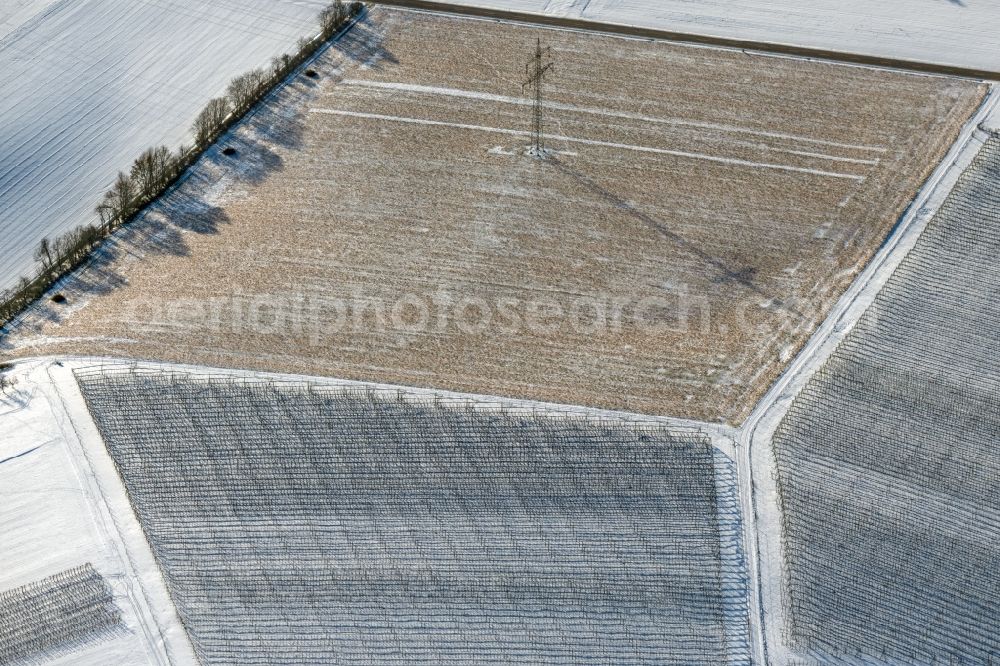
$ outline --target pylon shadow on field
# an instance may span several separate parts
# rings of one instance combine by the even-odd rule
[[[771,301],[778,308],[800,319],[804,319],[805,315],[776,295],[769,293],[754,281],[757,271],[756,267],[748,266],[736,268],[730,266],[722,259],[708,252],[698,245],[669,228],[667,224],[642,211],[630,202],[612,192],[584,174],[570,167],[555,156],[550,156],[545,161],[562,173],[572,178],[616,208],[632,216],[687,253],[701,260],[717,273],[711,280],[717,284],[735,284],[760,296]]]

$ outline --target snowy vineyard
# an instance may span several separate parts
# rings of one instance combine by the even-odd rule
[[[893,277],[837,353],[799,397],[775,438],[784,526],[787,592],[793,644],[835,664],[850,658],[912,664],[991,664],[1000,661],[1000,547],[1000,358],[997,345],[1000,326],[1000,171],[1000,138],[991,138]]]
[[[733,465],[697,431],[674,432],[655,422],[630,422],[436,396],[354,386],[274,383],[233,377],[98,368],[77,371],[78,381],[121,476],[200,659],[206,664],[313,663],[336,656],[349,663],[665,663],[748,663],[746,589]]]
[[[90,564],[86,564],[11,590],[0,592],[0,663],[4,664],[40,661],[72,650],[78,646],[96,639],[120,628],[121,615],[114,603],[111,589],[99,573]]]

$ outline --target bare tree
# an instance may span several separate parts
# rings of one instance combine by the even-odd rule
[[[210,101],[196,119],[193,128],[198,146],[204,146],[211,142],[220,130],[231,111],[230,102],[225,98],[215,98]]]
[[[60,259],[73,263],[74,261],[74,248],[76,241],[77,230],[72,230],[55,239],[52,244],[53,249],[55,253]]]
[[[185,165],[186,165],[187,161],[194,150],[194,148],[190,146],[181,144],[177,149],[171,167],[171,176],[176,176]]]
[[[327,39],[332,36],[346,19],[348,16],[348,11],[342,0],[337,0],[321,10],[319,17],[319,22],[323,36]]]
[[[27,304],[32,299],[31,290],[33,282],[28,278],[23,276],[19,279],[17,289],[21,295],[21,299],[24,304]]]
[[[0,291],[0,326],[16,313],[16,302],[15,304],[16,292],[12,289],[9,289]]]
[[[255,69],[238,76],[231,81],[227,90],[227,94],[234,108],[239,112],[246,110],[258,99],[268,83],[268,76],[262,69]]]
[[[94,208],[100,220],[101,228],[109,232],[129,218],[136,210],[139,191],[132,177],[120,171],[111,189],[106,192],[101,202]]]
[[[288,54],[282,54],[271,59],[271,76],[273,80],[280,79],[290,72],[294,65],[294,57]]]
[[[232,105],[237,112],[241,109],[246,108],[248,101],[252,96],[250,83],[245,75],[240,75],[231,80],[227,88],[226,94]]]
[[[166,146],[152,147],[143,152],[135,161],[131,170],[131,179],[135,184],[142,198],[150,198],[155,195],[164,184],[168,178],[172,156],[170,151]]]
[[[100,230],[91,225],[77,227],[59,238],[53,244],[56,254],[64,261],[74,265],[86,257],[91,250],[98,245],[102,237]]]
[[[103,200],[94,208],[99,218],[102,229],[108,234],[114,225],[116,216],[113,205],[110,200],[113,196],[110,191],[105,193]]]
[[[123,223],[135,212],[136,201],[138,192],[136,187],[130,176],[120,171],[111,191],[111,196],[110,200],[119,223]]]
[[[4,318],[8,320],[35,298],[35,290],[32,289],[33,282],[26,277],[22,276],[15,287],[10,291],[5,299],[4,308]]]
[[[43,237],[40,242],[34,253],[34,259],[42,264],[42,270],[44,274],[49,274],[53,271],[56,260],[54,254],[52,245],[47,237]]]

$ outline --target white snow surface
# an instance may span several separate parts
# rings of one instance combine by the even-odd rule
[[[163,143],[173,148],[190,141],[189,126],[209,98],[222,94],[230,78],[251,68],[268,65],[272,56],[291,51],[299,38],[317,33],[316,15],[325,0],[4,0],[0,0],[0,163],[0,290],[12,286],[19,277],[35,271],[31,254],[42,236],[54,237],[74,227],[94,221],[93,209],[119,170],[127,170],[142,149]]]
[[[44,663],[80,666],[115,664],[197,664],[196,659],[112,461],[105,448],[69,368],[49,362],[31,362],[6,374],[17,381],[0,399],[0,592],[21,586],[89,562],[113,588],[115,605],[121,610],[125,630],[54,656]]]
[[[26,23],[32,18],[54,4],[57,0],[5,0],[0,7],[0,40],[4,39],[7,35]]]
[[[756,0],[443,0],[452,4],[514,10],[718,37],[775,43],[989,70],[1000,71],[1000,49],[996,48],[996,33],[1000,23],[1000,3],[995,0]]]

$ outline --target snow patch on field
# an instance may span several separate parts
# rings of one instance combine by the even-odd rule
[[[544,139],[629,151],[658,154],[752,168],[769,169],[801,173],[817,176],[863,181],[865,177],[860,175],[733,158],[716,156],[699,153],[620,143],[585,139],[554,134],[544,134]],[[529,131],[423,119],[416,118],[321,108],[312,108],[309,112],[356,118],[449,128],[526,137],[532,135]]]

